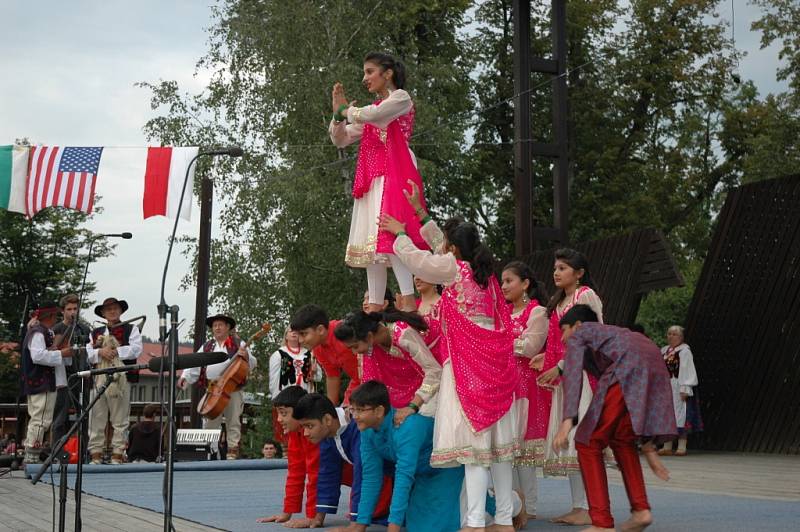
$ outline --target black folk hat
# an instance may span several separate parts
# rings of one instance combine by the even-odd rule
[[[104,319],[104,315],[102,313],[105,307],[112,304],[118,304],[121,309],[120,315],[129,309],[128,303],[124,300],[119,300],[113,297],[110,297],[105,299],[101,305],[97,305],[94,310],[95,314],[100,317]]]
[[[206,324],[210,329],[215,321],[224,321],[229,324],[231,329],[235,329],[236,325],[236,321],[231,317],[220,313],[209,317],[206,320]]]

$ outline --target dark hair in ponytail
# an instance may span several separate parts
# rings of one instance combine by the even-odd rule
[[[360,310],[348,314],[336,327],[334,334],[337,339],[341,341],[364,341],[370,332],[375,333],[382,322],[396,322],[401,321],[406,323],[413,328],[420,332],[426,331],[428,326],[424,319],[416,312],[406,312],[398,310],[394,308],[388,308],[384,311],[380,312],[366,313]]]
[[[383,71],[391,69],[393,73],[392,81],[396,89],[403,89],[405,85],[406,77],[405,67],[403,63],[389,54],[381,52],[369,52],[364,59],[364,62],[371,62],[381,67]]]
[[[457,247],[462,259],[470,263],[475,281],[483,288],[487,288],[490,277],[494,274],[494,258],[490,250],[481,242],[478,230],[474,224],[466,222],[455,224],[448,220],[444,226],[447,243]]]
[[[503,271],[510,271],[513,273],[523,281],[528,280],[529,282],[529,286],[527,292],[529,298],[537,300],[540,304],[544,304],[547,299],[544,284],[536,280],[533,272],[529,265],[521,261],[512,261],[503,267]]]
[[[576,250],[569,248],[562,248],[555,251],[554,256],[554,260],[560,260],[568,265],[575,270],[584,270],[584,274],[580,279],[580,285],[588,287],[598,292],[590,274],[588,261],[582,253]],[[559,288],[551,299],[547,307],[548,314],[551,314],[562,300],[566,297],[565,289]]]

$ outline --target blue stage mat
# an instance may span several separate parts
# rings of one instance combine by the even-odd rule
[[[237,531],[262,531],[287,530],[280,525],[256,523],[256,518],[281,512],[286,471],[273,469],[243,469],[222,471],[200,470],[175,472],[173,513],[177,516],[223,529]],[[649,487],[648,492],[655,519],[651,531],[796,531],[800,529],[800,502],[787,502],[673,491]],[[137,472],[124,475],[111,472],[114,467],[106,466],[110,474],[92,474],[84,477],[84,488],[87,493],[161,512],[163,508],[161,494],[163,474],[155,472]],[[539,479],[539,520],[529,522],[526,530],[578,530],[578,528],[552,525],[546,520],[565,511],[570,507],[569,485],[565,479]],[[622,487],[612,485],[611,491],[614,514],[619,524],[628,517],[627,499]],[[345,525],[344,504],[340,504],[340,514],[329,517],[325,525]],[[343,489],[341,503],[346,500],[347,490]],[[74,475],[69,475],[70,487],[74,482]],[[376,530],[386,530],[382,527],[372,527]],[[49,481],[49,474],[43,477]]]

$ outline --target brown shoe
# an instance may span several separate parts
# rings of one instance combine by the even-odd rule
[[[660,449],[657,454],[660,456],[673,456],[673,451],[669,449]]]
[[[234,460],[238,459],[239,455],[239,449],[237,448],[230,448],[227,453],[226,458],[228,460]]]
[[[93,465],[102,465],[102,453],[92,453],[91,455],[91,459],[90,464]]]
[[[122,465],[124,462],[124,458],[122,454],[118,454],[114,453],[116,454],[112,454],[111,460],[111,464],[114,465]]]
[[[687,451],[685,450],[678,450],[674,452],[674,456],[682,457],[687,455]]]

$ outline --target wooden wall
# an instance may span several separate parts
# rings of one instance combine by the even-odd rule
[[[800,175],[742,186],[730,192],[718,219],[716,231],[691,304],[687,321],[687,342],[693,351],[700,382],[699,389],[706,431],[695,440],[704,448],[735,451],[800,454]]]

